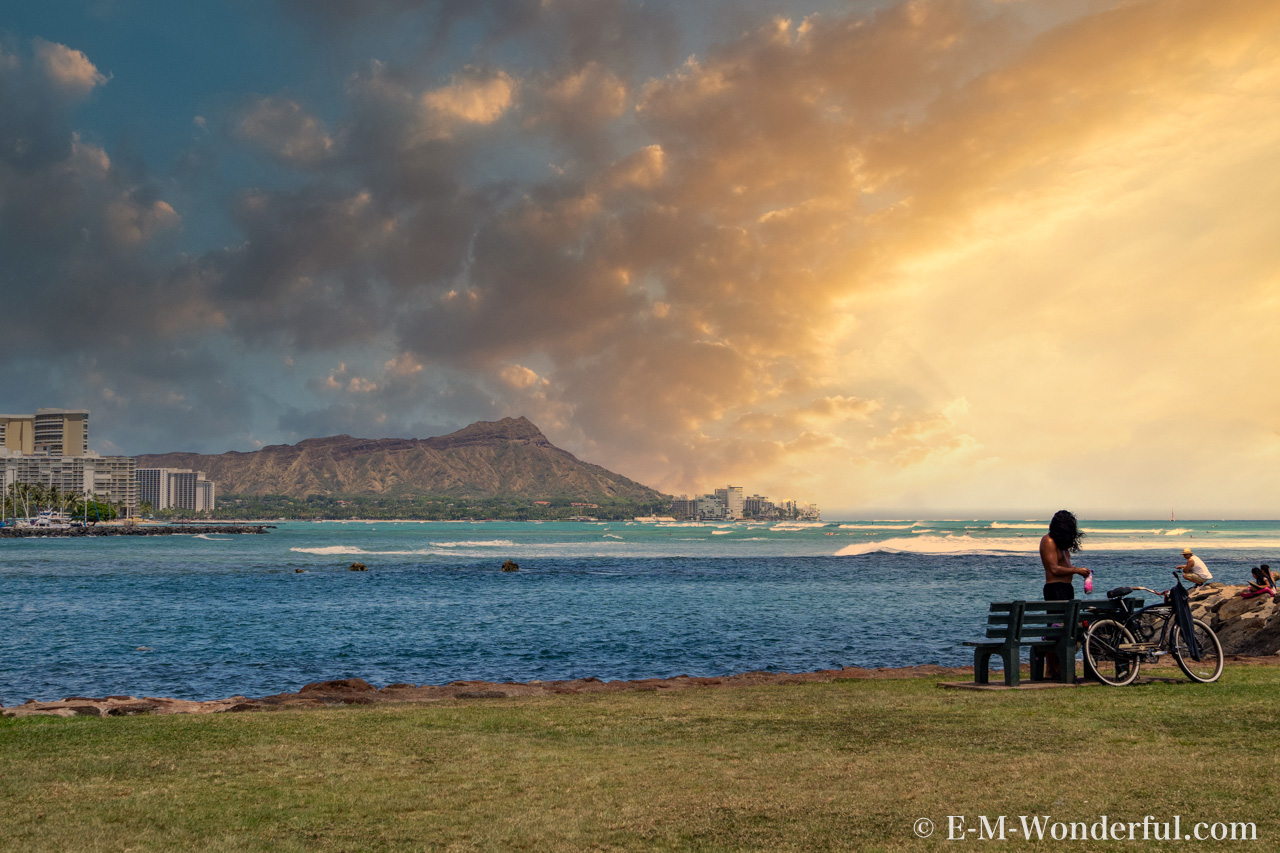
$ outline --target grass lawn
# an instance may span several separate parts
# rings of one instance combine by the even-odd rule
[[[935,679],[852,681],[781,686],[458,701],[426,705],[165,717],[0,720],[0,849],[81,850],[353,850],[409,849],[558,850],[909,850],[947,848],[947,816],[995,816],[1048,815],[1061,822],[1181,817],[1184,834],[1197,822],[1254,821],[1258,841],[1220,847],[1279,848],[1280,666],[1229,666],[1218,685],[1182,683],[980,694],[935,688]],[[971,840],[958,849],[1097,849],[1098,842],[1029,844],[1011,832],[1005,844]],[[1140,841],[1111,847],[1190,850],[1209,845]],[[928,841],[912,834],[917,818],[930,818],[938,828]]]

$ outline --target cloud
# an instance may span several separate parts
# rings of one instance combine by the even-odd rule
[[[425,92],[420,99],[426,114],[425,120],[428,136],[449,139],[457,129],[467,125],[488,125],[497,121],[512,106],[516,91],[516,81],[507,73],[500,71],[489,73],[469,71],[455,77],[449,85]]]
[[[0,210],[6,295],[37,282],[59,296],[88,293],[86,315],[43,330],[0,319],[6,339],[44,351],[83,334],[107,353],[161,352],[185,326],[228,351],[286,350],[312,384],[267,411],[285,411],[271,427],[292,433],[392,429],[526,413],[573,451],[665,489],[696,492],[731,478],[845,507],[1020,506],[1063,486],[1064,470],[1101,493],[1112,470],[1133,474],[1113,492],[1134,504],[1179,485],[1162,472],[1170,453],[1198,472],[1213,471],[1226,435],[1272,471],[1276,408],[1238,368],[1273,371],[1267,336],[1275,324],[1274,169],[1280,11],[1273,2],[986,3],[979,0],[913,0],[720,28],[715,46],[673,58],[670,22],[686,12],[622,2],[327,2],[283,5],[324,32],[316,53],[377,43],[381,50],[313,111],[286,93],[257,98],[223,127],[272,162],[227,197],[232,240],[182,257],[165,246],[183,223],[180,199],[114,165],[105,148],[72,132],[69,84],[57,84],[33,58],[0,56],[0,83],[18,108],[0,114]],[[110,339],[122,291],[156,346]],[[130,400],[150,381],[137,369],[111,387]],[[1188,398],[1205,414],[1185,418]]]
[[[85,96],[95,88],[106,83],[108,78],[102,74],[84,53],[61,44],[49,42],[38,38],[33,40],[34,60],[56,90],[71,97],[78,98]]]
[[[297,166],[311,166],[324,162],[335,154],[335,142],[319,120],[305,112],[297,102],[280,97],[258,98],[244,113],[235,128],[238,135],[284,163]]]

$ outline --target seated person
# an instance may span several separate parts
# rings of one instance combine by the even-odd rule
[[[1277,573],[1272,572],[1267,564],[1263,564],[1251,570],[1254,580],[1250,581],[1247,590],[1242,591],[1241,597],[1248,598],[1263,595],[1276,596],[1276,590],[1275,583],[1278,578]]]
[[[1182,554],[1187,563],[1179,566],[1183,573],[1183,578],[1191,582],[1198,587],[1211,580],[1212,576],[1202,559],[1195,555],[1190,548],[1184,548]]]

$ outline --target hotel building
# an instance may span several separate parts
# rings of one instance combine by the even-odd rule
[[[136,515],[138,496],[135,474],[135,460],[130,457],[116,456],[101,456],[92,452],[74,456],[39,454],[26,454],[0,448],[0,482],[6,492],[13,483],[37,484],[57,488],[61,493],[82,496],[92,496],[99,500],[117,505],[123,518]]]
[[[173,509],[183,509],[195,511],[212,511],[215,507],[215,486],[213,481],[207,480],[204,472],[198,472],[187,469],[143,468],[136,471],[139,501],[151,504],[154,511]]]
[[[89,410],[41,408],[32,415],[0,415],[0,484],[6,492],[13,483],[39,484],[82,497],[88,496],[117,505],[123,518],[135,516],[138,505],[135,462],[131,457],[98,455],[88,449],[89,427]]]
[[[52,456],[81,456],[88,453],[89,411],[46,408],[41,408],[33,415],[0,415],[0,448],[28,455],[42,453]]]

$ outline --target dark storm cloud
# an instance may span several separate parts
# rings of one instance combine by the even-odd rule
[[[622,0],[389,0],[279,0],[281,6],[295,19],[335,39],[349,39],[358,30],[394,29],[400,37],[416,33],[419,42],[438,49],[454,30],[466,25],[482,29],[481,49],[505,41],[520,40],[537,59],[578,68],[594,61],[632,70],[646,54],[656,54],[662,62],[671,62],[680,36],[674,13],[675,4],[664,2],[637,3]]]

